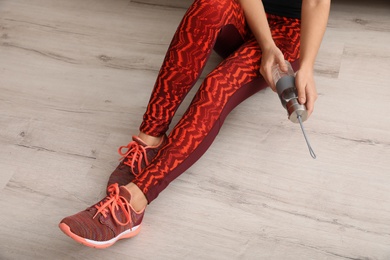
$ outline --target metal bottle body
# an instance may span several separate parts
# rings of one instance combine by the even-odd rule
[[[277,92],[283,106],[287,111],[288,116],[289,120],[295,123],[298,123],[298,116],[301,116],[302,121],[305,121],[307,118],[307,112],[306,107],[298,102],[298,97],[297,90],[295,84],[295,79],[294,72],[291,65],[288,61],[285,61],[288,69],[286,73],[280,70],[279,65],[273,66],[272,71],[274,81],[276,85]]]

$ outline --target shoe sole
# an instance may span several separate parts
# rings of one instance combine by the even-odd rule
[[[60,223],[59,226],[62,232],[63,232],[68,236],[77,242],[82,244],[86,246],[101,249],[106,248],[111,246],[120,239],[131,238],[135,236],[140,232],[141,224],[132,228],[131,230],[129,229],[123,232],[117,236],[109,240],[105,241],[97,241],[84,238],[79,236],[75,234],[71,231],[69,226],[64,223]]]

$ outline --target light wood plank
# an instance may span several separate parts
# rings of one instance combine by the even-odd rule
[[[107,250],[95,250],[79,245],[61,233],[57,226],[62,217],[78,212],[103,197],[108,176],[118,163],[117,147],[126,144],[137,131],[158,71],[173,34],[190,1],[168,0],[54,0],[2,0],[0,4],[0,190],[0,259],[299,259],[390,259],[390,161],[389,76],[390,6],[388,1],[334,1],[328,27],[316,64],[316,77],[319,96],[313,117],[304,124],[318,158],[311,159],[298,125],[290,123],[275,93],[268,89],[246,100],[230,114],[214,144],[198,162],[169,186],[147,209],[142,232],[136,238],[120,242]],[[199,82],[183,103],[173,121],[177,122],[194,94]],[[221,60],[214,53],[201,79]]]

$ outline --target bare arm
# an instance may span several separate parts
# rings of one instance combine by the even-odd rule
[[[301,28],[300,69],[297,71],[296,82],[300,104],[306,104],[310,116],[313,111],[315,102],[317,98],[317,94],[314,79],[314,63],[322,41],[328,19],[331,0],[302,0]],[[272,78],[271,67],[275,64],[279,64],[282,70],[286,70],[283,54],[273,41],[263,5],[261,0],[238,0],[243,9],[249,26],[258,42],[263,54],[260,72],[273,90],[275,91],[275,84]]]
[[[298,91],[299,101],[302,104],[306,104],[310,116],[314,107],[314,103],[317,98],[317,94],[314,79],[314,63],[325,32],[329,14],[330,4],[331,0],[303,0],[302,3],[301,26],[301,37],[300,60],[300,68],[296,76],[296,83]]]
[[[272,48],[275,44],[273,40],[264,8],[261,0],[239,0],[240,5],[243,9],[247,22],[259,44],[262,49]]]

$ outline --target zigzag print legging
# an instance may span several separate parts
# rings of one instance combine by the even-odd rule
[[[152,162],[133,181],[144,193],[149,203],[155,199],[158,195],[172,181],[199,159],[212,143],[229,112],[242,101],[267,86],[259,72],[261,56],[261,51],[257,42],[247,26],[243,12],[239,4],[234,0],[195,0],[184,16],[173,38],[157,78],[140,130],[152,136],[162,136],[168,129],[171,121],[178,107],[199,77],[213,49],[225,58],[204,80],[187,110],[178,123],[172,130],[168,137],[168,142],[159,152]],[[284,54],[286,59],[292,62],[299,58],[300,20],[271,15],[267,15],[274,41]]]

